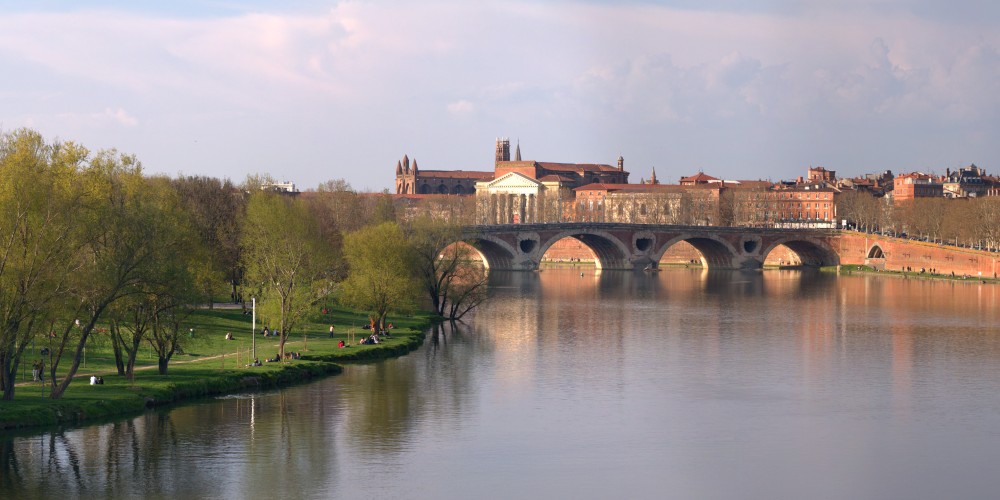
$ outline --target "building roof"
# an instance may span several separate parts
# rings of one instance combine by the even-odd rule
[[[812,184],[805,184],[785,185],[779,184],[775,185],[774,191],[789,191],[802,192],[806,191],[811,192],[838,192],[840,191],[824,183],[814,183]]]
[[[720,179],[713,177],[702,172],[698,172],[698,173],[692,176],[686,177],[681,177],[680,182],[702,183],[706,183],[715,181],[719,181]]]
[[[537,180],[544,182],[573,182],[573,179],[564,175],[553,174],[549,174],[541,177]]]
[[[495,176],[493,171],[475,171],[453,170],[428,170],[420,169],[419,174],[422,179],[432,178],[465,179],[476,179],[480,180],[487,179],[491,179]]]
[[[391,193],[387,195],[396,200],[411,200],[434,199],[448,199],[455,198],[456,195],[434,193],[432,194],[397,194]],[[374,193],[378,195],[383,193]]]
[[[610,165],[600,164],[563,163],[547,162],[533,162],[537,165],[542,168],[553,171],[591,172],[617,172],[618,168]]]
[[[586,172],[617,172],[618,168],[610,165],[600,164],[572,163],[542,162],[541,161],[501,161],[496,163],[498,168],[511,168],[528,167],[539,168],[554,172],[572,172],[580,174]]]
[[[685,192],[693,190],[706,190],[719,189],[725,187],[720,184],[706,185],[697,185],[659,184],[623,184],[601,183],[592,183],[574,189],[574,191],[596,191],[619,192],[645,193],[656,192]]]
[[[773,182],[761,180],[739,180],[735,181],[722,181],[727,188],[746,189],[768,189],[775,185]]]

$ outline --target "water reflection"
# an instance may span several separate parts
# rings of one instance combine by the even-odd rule
[[[1000,479],[976,471],[1000,458],[991,438],[1000,422],[1000,340],[995,332],[1000,286],[797,271],[730,272],[678,269],[659,273],[561,272],[494,274],[493,301],[465,323],[435,325],[421,350],[389,362],[349,366],[341,376],[281,391],[237,395],[104,425],[47,432],[39,436],[0,438],[0,492],[5,497],[239,497],[280,494],[320,498],[517,498],[521,497],[638,498],[986,498],[1000,486]]]

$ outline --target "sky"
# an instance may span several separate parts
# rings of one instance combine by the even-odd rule
[[[995,175],[1000,169],[1000,2],[919,0],[625,1],[319,1],[173,1],[169,2],[10,0],[0,3],[0,131],[31,127],[51,140],[74,141],[94,150],[113,148],[138,156],[148,174],[203,175],[242,181],[250,174],[266,173],[306,190],[330,179],[344,179],[359,191],[393,188],[396,162],[406,154],[424,169],[492,170],[496,137],[508,137],[526,160],[615,164],[620,154],[634,183],[655,172],[666,183],[700,171],[723,179],[792,179],[819,165],[846,177],[881,171],[939,173],[974,163]]]

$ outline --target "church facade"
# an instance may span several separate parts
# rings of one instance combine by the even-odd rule
[[[459,195],[475,195],[475,187],[477,182],[493,178],[494,172],[490,171],[438,170],[420,170],[415,159],[411,163],[409,158],[405,154],[403,159],[396,163],[396,194],[436,194]]]
[[[627,184],[629,173],[624,170],[624,160],[620,156],[616,166],[592,163],[565,163],[522,160],[520,146],[516,145],[512,159],[510,141],[506,138],[497,138],[496,143],[493,171],[439,170],[422,170],[415,159],[411,161],[406,155],[395,165],[396,195],[476,195],[477,223],[487,224],[546,222],[563,220],[573,211],[574,189],[594,183],[613,184]]]
[[[595,183],[627,184],[629,173],[624,170],[624,159],[619,157],[617,165],[543,162],[522,159],[519,144],[511,160],[509,139],[499,137],[496,143],[493,179],[480,181],[476,184],[477,222],[481,224],[493,224],[555,222],[564,220],[571,215],[576,188]]]

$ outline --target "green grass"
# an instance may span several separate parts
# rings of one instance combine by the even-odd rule
[[[367,315],[327,306],[330,312],[325,315],[317,312],[308,323],[290,335],[284,350],[302,353],[301,359],[252,367],[245,366],[252,360],[251,317],[236,309],[200,310],[190,317],[185,330],[193,328],[194,334],[184,348],[184,354],[175,354],[170,363],[167,375],[158,375],[156,356],[148,346],[143,347],[137,359],[134,382],[117,375],[108,333],[96,333],[88,344],[85,362],[62,398],[58,400],[49,399],[49,385],[31,381],[31,363],[38,357],[39,344],[25,352],[13,401],[0,401],[0,429],[6,429],[87,421],[139,412],[145,408],[191,398],[251,389],[281,386],[341,372],[340,362],[375,360],[406,354],[420,345],[432,318],[425,313],[409,317],[389,317],[395,326],[390,337],[375,345],[357,345],[358,341],[368,335],[360,326],[367,323]],[[277,337],[264,337],[258,333],[256,339],[256,355],[263,361],[279,352]],[[91,374],[104,377],[105,385],[89,385]],[[59,364],[61,378],[71,361],[67,357]],[[350,342],[353,330],[353,344],[345,348],[338,348],[338,341]],[[329,336],[330,324],[336,325],[334,337]],[[231,332],[235,340],[225,341],[226,332]]]

